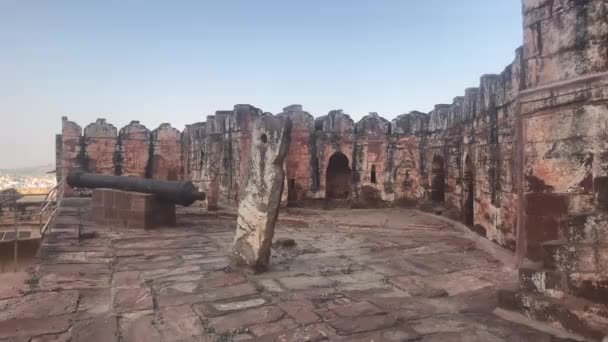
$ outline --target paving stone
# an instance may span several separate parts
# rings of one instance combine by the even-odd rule
[[[3,273],[1,274],[2,281],[0,281],[0,300],[10,298],[22,296],[28,289],[29,287],[26,283],[31,277],[28,273],[24,271]]]
[[[433,276],[424,278],[424,282],[430,286],[436,288],[441,288],[447,291],[449,295],[453,295],[465,292],[469,292],[487,287],[495,286],[492,283],[478,278],[474,276],[463,275],[459,272],[443,275]]]
[[[154,313],[151,311],[142,311],[137,313],[123,314],[119,320],[119,326],[120,336],[122,337],[121,341],[128,342],[162,342],[162,337],[155,325],[154,320]]]
[[[0,321],[5,321],[13,319],[43,318],[47,317],[64,315],[73,313],[76,309],[79,296],[78,291],[69,290],[71,291],[51,292],[39,292],[30,294],[18,299],[11,299],[0,302]]]
[[[549,342],[547,336],[504,321],[489,314],[496,302],[495,286],[514,279],[479,250],[472,251],[470,242],[447,228],[439,232],[414,225],[435,224],[398,211],[386,210],[381,214],[408,221],[393,229],[390,223],[384,228],[352,228],[337,230],[334,221],[341,215],[352,221],[353,211],[317,212],[305,219],[311,228],[282,228],[281,234],[297,240],[297,255],[290,254],[293,249],[284,249],[266,274],[243,274],[238,270],[228,268],[227,254],[234,237],[232,220],[205,219],[203,231],[198,217],[184,217],[192,227],[141,232],[131,231],[112,232],[106,227],[94,227],[96,236],[83,240],[65,239],[59,234],[47,235],[45,249],[50,258],[37,260],[35,270],[40,279],[37,290],[54,290],[40,294],[25,294],[11,289],[10,299],[0,300],[0,316],[11,319],[0,319],[0,339],[29,341],[29,336],[38,335],[31,341],[113,340],[117,329],[124,341],[215,341],[229,336],[233,340],[286,341],[405,341],[418,338],[431,341],[518,341]],[[115,254],[119,259],[118,265],[80,262],[97,258],[108,258]],[[155,312],[148,283],[154,291],[158,308]],[[115,304],[118,326],[110,321]],[[203,322],[208,322],[213,334],[203,329]],[[62,298],[70,293],[75,293],[75,300]]]
[[[284,310],[288,315],[295,319],[298,323],[302,324],[306,324],[313,323],[319,321],[319,317],[314,311],[314,306],[309,301],[301,300],[293,301],[282,302],[278,304],[280,308]]]
[[[233,298],[245,297],[258,294],[257,288],[250,283],[246,283],[206,290],[201,291],[197,290],[196,284],[185,283],[187,284],[178,284],[164,288],[158,291],[157,297],[158,305],[162,307],[165,306],[176,306],[191,303],[189,304],[207,301],[218,301]]]
[[[256,297],[258,298],[254,298],[238,301],[229,302],[223,303],[214,303],[210,304],[215,310],[224,312],[231,311],[240,310],[254,307],[261,306],[267,303],[267,299],[260,297]]]
[[[142,288],[135,288],[117,289],[114,300],[114,310],[120,313],[136,311],[147,310],[152,309],[153,305],[152,296],[149,288],[146,287]]]
[[[278,280],[285,288],[293,290],[299,290],[317,287],[328,287],[332,286],[332,282],[325,277],[319,276],[294,276],[292,277],[286,277],[278,279]]]
[[[341,318],[329,321],[328,324],[334,328],[338,333],[340,335],[348,335],[365,332],[389,328],[395,325],[396,323],[395,319],[388,315],[376,315],[374,316],[365,316]]]
[[[108,265],[104,264],[49,264],[42,268],[39,275],[39,280],[38,289],[53,289],[60,288],[65,290],[72,289],[95,288],[106,287],[110,284],[111,272]]]
[[[390,284],[383,282],[375,282],[371,283],[358,283],[346,285],[339,286],[337,287],[342,293],[358,291],[362,292],[375,293],[379,296],[400,297],[410,297],[410,294],[402,290],[397,288]]]
[[[407,292],[412,296],[418,296],[430,298],[443,297],[448,295],[448,293],[445,289],[433,287],[420,276],[400,276],[398,277],[390,278],[389,282],[394,285],[403,290]]]
[[[412,329],[408,327],[398,327],[394,328],[378,331],[347,336],[342,338],[343,341],[356,342],[397,342],[416,341],[420,340],[421,336]],[[447,341],[453,341],[451,340],[444,340]]]
[[[411,321],[411,325],[414,330],[422,335],[434,334],[434,333],[457,332],[464,331],[471,327],[461,318],[450,316],[443,316],[441,317],[431,317],[412,322]]]
[[[47,335],[33,337],[30,341],[28,337],[28,339],[25,339],[22,341],[27,342],[71,342],[72,340],[71,334],[71,330],[69,330],[63,333]],[[7,340],[11,342],[13,341],[9,340]]]
[[[105,342],[118,341],[118,318],[113,315],[105,315],[89,319],[76,321],[72,329],[72,336],[71,340],[75,342]]]
[[[457,309],[443,303],[443,300],[437,299],[439,300],[415,297],[405,298],[401,300],[392,300],[389,298],[384,298],[370,299],[374,304],[392,313],[390,314],[400,321],[409,321],[429,317],[435,315],[451,313],[457,312]]]
[[[84,318],[88,315],[91,317],[111,312],[112,308],[111,288],[94,288],[92,289],[85,289],[79,290],[80,296],[77,309],[79,318]]]
[[[141,276],[142,275],[140,271],[127,271],[123,272],[117,272],[113,274],[112,281],[112,288],[137,288],[142,287],[145,281]]]
[[[209,319],[209,325],[213,327],[216,332],[228,332],[237,330],[254,325],[259,324],[276,322],[277,321],[284,317],[285,313],[279,308],[275,306],[269,306],[265,307],[253,309],[232,313],[224,316]]]
[[[56,334],[64,333],[72,326],[72,319],[70,315],[64,315],[45,318],[26,318],[6,320],[0,321],[0,339],[4,338],[8,339],[8,338]]]
[[[403,275],[414,275],[417,273],[410,268],[408,268],[402,264],[398,264],[393,262],[382,262],[378,263],[373,263],[368,266],[375,271],[388,277],[391,277]]]
[[[169,307],[161,309],[157,314],[158,318],[155,325],[157,329],[163,337],[165,341],[192,341],[199,340],[205,334],[203,325],[199,317],[194,312],[188,304],[184,306]]]
[[[249,332],[258,337],[263,336],[276,334],[284,331],[288,330],[283,323],[279,321],[279,322],[264,323],[252,326],[247,329]]]
[[[166,278],[171,276],[182,275],[188,275],[194,273],[200,273],[200,267],[196,266],[183,266],[185,267],[180,267],[169,269],[164,268],[151,270],[140,271],[144,279],[153,279]]]
[[[284,292],[283,288],[281,286],[276,280],[272,279],[260,279],[255,281],[267,291],[270,292]]]
[[[332,306],[331,310],[339,316],[344,317],[348,317],[369,316],[381,314],[386,313],[386,312],[371,304],[367,302],[360,302],[356,303],[352,303],[344,305]]]
[[[424,337],[421,341],[426,342],[442,342],[446,341],[461,342],[503,342],[507,341],[503,339],[484,331],[462,331],[460,332],[442,332],[430,335]],[[548,339],[544,342],[550,342],[550,339]],[[514,342],[518,340],[513,340]],[[542,342],[544,341],[537,341]]]
[[[209,277],[205,277],[202,281],[198,282],[198,288],[202,289],[224,287],[243,283],[247,281],[243,275],[236,273],[230,273],[228,274],[224,274],[219,276],[215,276],[211,275]]]
[[[308,326],[281,332],[260,337],[255,340],[259,342],[316,342],[331,339],[335,334],[332,328],[325,324],[314,324]]]

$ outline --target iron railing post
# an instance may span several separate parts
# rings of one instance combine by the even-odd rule
[[[18,224],[17,213],[18,209],[17,202],[15,199],[14,208],[14,234],[15,232],[14,241],[14,256],[13,254],[14,260],[14,271],[17,272],[18,270]]]

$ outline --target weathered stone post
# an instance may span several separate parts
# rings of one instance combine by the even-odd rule
[[[284,161],[289,146],[291,131],[291,121],[288,117],[275,116],[265,114],[256,118],[253,123],[251,145],[244,185],[241,189],[236,234],[232,252],[234,260],[238,263],[253,267],[257,270],[264,270],[269,264],[275,222],[277,218],[285,180]]]

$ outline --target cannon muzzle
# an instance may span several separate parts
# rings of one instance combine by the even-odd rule
[[[150,179],[131,176],[118,176],[87,173],[80,170],[72,170],[67,177],[67,182],[71,187],[80,188],[88,188],[92,189],[99,188],[105,188],[153,194],[162,200],[185,206],[189,206],[196,201],[205,199],[205,193],[199,191],[197,187],[191,182],[187,181],[170,181]]]

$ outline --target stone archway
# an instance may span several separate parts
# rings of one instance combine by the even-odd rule
[[[443,159],[439,156],[435,156],[432,163],[431,174],[431,201],[438,203],[444,203],[445,197],[445,184],[444,163]]]
[[[330,157],[326,173],[326,198],[331,199],[345,199],[349,197],[350,191],[351,171],[348,158],[342,152],[336,152]]]
[[[471,161],[470,156],[466,155],[464,166],[463,188],[464,202],[463,211],[463,215],[465,224],[470,225],[474,225],[474,187],[475,179],[473,165]]]

